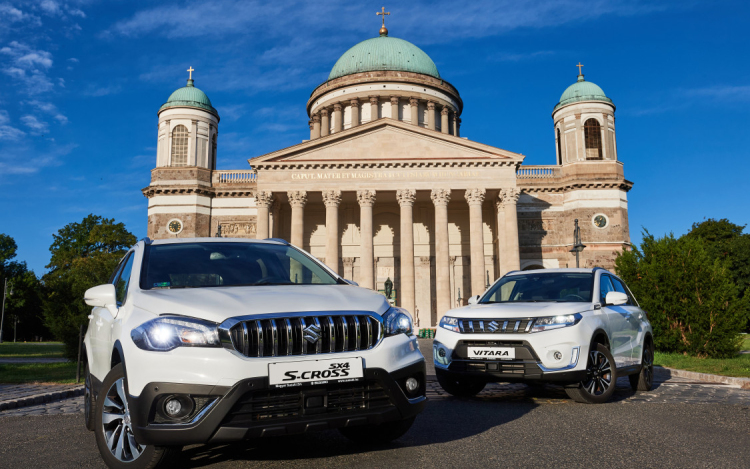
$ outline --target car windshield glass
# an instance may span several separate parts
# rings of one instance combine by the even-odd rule
[[[532,302],[592,302],[593,273],[565,273],[555,272],[553,273],[534,273],[506,276],[493,285],[490,289],[481,299],[479,303]]]
[[[231,286],[337,284],[337,279],[311,258],[289,245],[258,243],[231,243],[213,242],[203,243],[197,242],[154,245],[147,246],[142,268],[140,285],[142,289],[185,288]]]

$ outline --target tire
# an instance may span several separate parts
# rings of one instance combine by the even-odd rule
[[[364,445],[381,444],[386,444],[401,437],[410,429],[414,422],[416,417],[412,417],[404,420],[374,425],[368,425],[340,428],[339,431],[344,436],[355,443]]]
[[[450,394],[457,397],[473,397],[484,389],[486,385],[486,382],[464,378],[457,378],[451,377],[440,370],[436,370],[436,377],[441,387]]]
[[[634,391],[648,391],[652,390],[654,373],[653,372],[653,366],[654,348],[653,343],[649,340],[644,345],[641,371],[637,374],[629,376],[631,387]]]
[[[91,382],[91,377],[88,365],[88,362],[85,366],[84,377],[85,375],[84,400],[84,420],[87,430],[93,431],[95,427],[95,411],[96,405]]]
[[[581,382],[574,387],[566,387],[565,391],[570,398],[579,403],[598,404],[607,402],[614,393],[617,377],[617,373],[614,360],[608,348],[601,344],[592,344],[589,353],[587,364],[587,377]]]
[[[99,397],[96,401],[95,412],[95,435],[98,448],[102,458],[108,467],[115,469],[152,469],[167,463],[180,449],[172,447],[160,447],[149,445],[140,445],[135,441],[130,428],[130,417],[126,396],[128,388],[122,364],[118,364],[109,372],[104,380]],[[105,426],[105,412],[107,422]]]

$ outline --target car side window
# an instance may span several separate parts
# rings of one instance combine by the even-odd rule
[[[615,290],[612,284],[610,277],[607,275],[602,275],[600,278],[600,301],[603,305],[606,300],[606,295],[610,292]]]
[[[116,292],[117,305],[121,306],[125,300],[128,288],[133,265],[134,258],[135,256],[131,253],[128,257],[114,283]]]
[[[617,278],[611,277],[612,281],[614,285],[615,290],[618,292],[625,293],[628,297],[628,305],[635,305],[634,298],[633,300],[632,296],[629,291],[625,287],[622,281]]]

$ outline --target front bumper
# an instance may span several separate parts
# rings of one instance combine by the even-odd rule
[[[425,364],[423,360],[390,373],[380,368],[365,368],[363,381],[352,383],[335,383],[302,388],[280,389],[269,389],[267,377],[245,379],[230,387],[169,383],[148,383],[139,396],[128,396],[134,434],[139,443],[164,446],[227,442],[252,438],[303,433],[313,431],[402,420],[416,415],[423,410],[426,402],[425,391]],[[194,419],[194,423],[178,424],[156,423],[156,406],[168,396],[177,394],[197,396],[209,403]],[[407,397],[403,382],[412,375],[419,380],[420,387],[413,397]]]

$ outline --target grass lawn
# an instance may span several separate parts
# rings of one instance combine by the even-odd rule
[[[0,383],[6,384],[9,383],[17,384],[22,383],[75,383],[76,363],[48,363],[46,364],[0,364]]]
[[[744,336],[743,344],[741,348],[743,350],[750,350],[750,334]]]
[[[713,374],[736,377],[750,378],[750,354],[746,354],[740,355],[734,358],[724,359],[705,359],[692,357],[674,353],[667,353],[655,352],[654,361],[654,365],[696,372]]]
[[[63,344],[56,342],[35,342],[23,343],[3,342],[0,346],[0,358],[58,358],[63,357]]]

